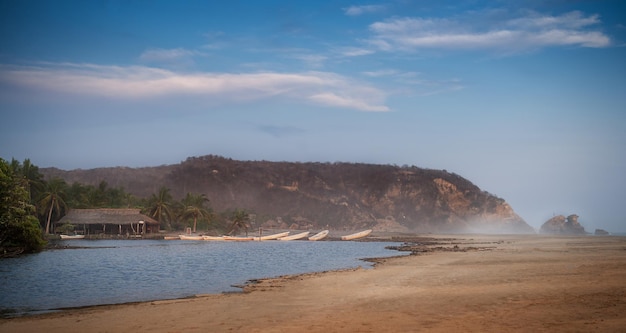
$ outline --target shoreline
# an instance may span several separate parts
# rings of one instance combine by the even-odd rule
[[[611,236],[471,235],[428,235],[439,244],[419,245],[413,249],[418,255],[404,255],[375,259],[372,269],[355,268],[248,280],[240,292],[200,295],[185,298],[61,309],[55,312],[0,319],[0,332],[124,331],[149,331],[153,332],[246,330],[256,332],[280,332],[304,330],[319,332],[400,330],[415,331],[419,328],[430,331],[462,330],[467,331],[512,331],[560,329],[579,331],[590,330],[617,331],[626,325],[626,318],[621,318],[626,306],[626,237]]]

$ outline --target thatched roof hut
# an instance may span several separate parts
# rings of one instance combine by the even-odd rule
[[[110,209],[71,209],[68,213],[56,223],[57,226],[67,224],[74,225],[76,231],[82,230],[86,234],[121,234],[132,235],[158,232],[159,228],[159,222],[147,216],[140,213],[140,209]]]

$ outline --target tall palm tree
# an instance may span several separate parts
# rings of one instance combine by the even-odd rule
[[[39,172],[39,168],[31,163],[30,159],[25,159],[21,165],[18,160],[12,159],[11,163],[11,167],[16,175],[18,175],[20,183],[24,186],[28,193],[31,203],[34,203],[33,198],[36,197],[33,193],[37,194],[36,193],[42,189],[44,184],[43,177]]]
[[[173,201],[173,199],[170,193],[170,189],[163,186],[159,190],[157,194],[153,194],[149,200],[148,207],[149,211],[149,215],[157,220],[161,225],[165,224],[166,229],[170,229],[170,223],[172,216],[171,208]]]
[[[40,212],[47,211],[47,217],[45,231],[46,235],[50,233],[50,227],[51,219],[53,214],[58,217],[62,211],[67,209],[67,205],[65,201],[67,185],[63,179],[58,178],[54,178],[45,184],[44,190],[39,201]]]
[[[186,197],[182,200],[183,206],[182,218],[192,217],[194,221],[193,226],[193,231],[195,234],[197,227],[197,222],[198,218],[210,218],[210,212],[206,209],[205,204],[209,202],[209,198],[206,198],[205,194],[197,194],[187,193]]]
[[[248,235],[248,227],[249,215],[246,211],[241,209],[238,209],[232,213],[231,218],[232,221],[229,234],[233,234],[233,232],[237,233],[240,229],[244,229],[246,236]]]

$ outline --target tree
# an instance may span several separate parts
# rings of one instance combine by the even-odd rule
[[[162,186],[159,190],[158,194],[153,194],[149,200],[148,205],[149,216],[155,218],[161,225],[165,227],[169,230],[171,228],[170,223],[172,216],[171,207],[173,203],[173,199],[168,188]]]
[[[67,184],[63,179],[58,178],[54,178],[47,182],[46,182],[44,190],[39,201],[40,210],[47,212],[45,234],[50,234],[50,229],[51,219],[54,213],[55,217],[60,217],[62,212],[68,208],[65,200],[66,196]]]
[[[231,223],[230,230],[229,234],[238,233],[240,229],[244,229],[246,236],[248,235],[248,227],[249,215],[246,211],[241,209],[237,209],[232,213],[231,218]]]
[[[23,187],[27,190],[29,197],[30,202],[33,203],[34,198],[36,198],[36,193],[42,189],[44,184],[43,177],[39,172],[39,168],[31,163],[30,159],[25,159],[21,165],[18,160],[12,159],[11,164],[11,168],[14,174],[19,180]]]
[[[18,254],[22,252],[33,252],[41,250],[44,246],[45,242],[42,238],[38,222],[35,216],[35,207],[30,203],[29,194],[23,183],[23,180],[20,175],[15,173],[11,167],[7,162],[0,158],[0,256],[6,256],[8,252],[13,252],[10,254]]]
[[[193,232],[196,232],[198,218],[210,218],[210,212],[206,209],[205,204],[209,202],[209,199],[203,194],[197,194],[187,193],[186,197],[182,200],[183,208],[182,217],[187,218],[192,217],[194,222],[193,223]]]

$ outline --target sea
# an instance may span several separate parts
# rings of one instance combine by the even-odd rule
[[[69,308],[97,305],[183,298],[201,294],[240,292],[240,287],[251,280],[296,274],[362,267],[371,268],[373,264],[362,259],[406,255],[406,253],[385,248],[399,243],[387,242],[323,241],[314,242],[304,241],[223,242],[175,240],[63,240],[54,245],[61,248],[28,255],[0,260],[0,316],[7,317],[48,312]]]

